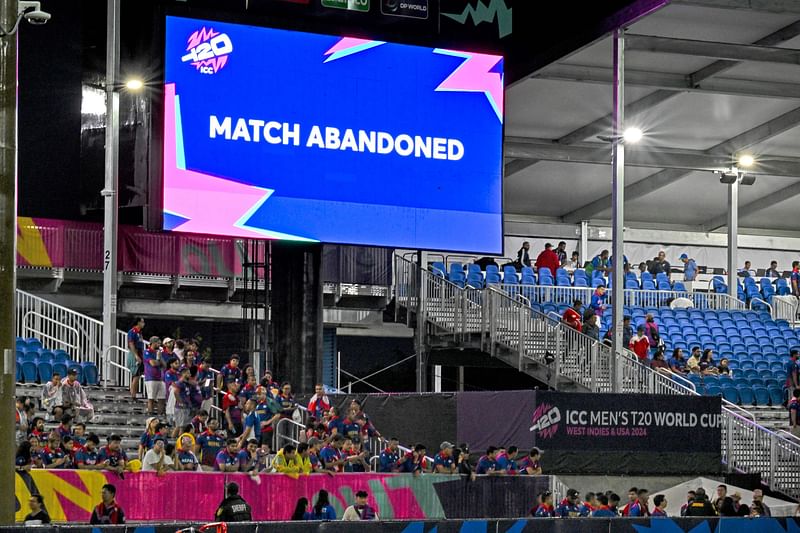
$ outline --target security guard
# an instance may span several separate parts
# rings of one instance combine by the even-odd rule
[[[250,506],[239,494],[239,485],[231,481],[226,487],[226,493],[227,497],[223,499],[218,508],[215,515],[216,520],[226,522],[239,522],[252,521],[251,510]]]
[[[714,507],[708,499],[703,488],[698,488],[695,492],[695,497],[688,505],[685,514],[686,517],[712,517],[718,515]]]

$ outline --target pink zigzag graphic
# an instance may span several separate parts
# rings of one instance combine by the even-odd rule
[[[385,44],[384,42],[371,40],[347,37],[343,37],[333,46],[324,53],[325,56],[328,56],[325,62],[333,61],[334,60]]]
[[[454,72],[449,76],[437,87],[435,91],[478,92],[484,93],[495,112],[501,122],[503,121],[504,97],[503,74],[492,71],[503,58],[499,56],[484,54],[476,54],[439,49],[435,49],[435,53],[464,58],[464,60]]]
[[[214,37],[219,34],[219,32],[215,32],[212,27],[207,29],[204,27],[199,30],[194,32],[189,38],[187,42],[187,46],[186,50],[189,50],[195,47],[202,42],[204,42]]]
[[[180,225],[180,231],[208,234],[217,234],[221,232],[233,236],[255,238],[264,238],[265,234],[242,227],[248,216],[272,194],[272,190],[243,184],[199,172],[178,168],[176,155],[175,92],[175,84],[166,84],[165,89],[165,129],[164,172],[165,176],[164,199],[164,210],[189,220]]]

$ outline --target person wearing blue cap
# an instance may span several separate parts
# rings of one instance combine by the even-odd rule
[[[686,253],[682,253],[680,257],[680,261],[684,263],[684,281],[694,281],[696,277],[697,273],[697,266],[695,260],[690,258]]]

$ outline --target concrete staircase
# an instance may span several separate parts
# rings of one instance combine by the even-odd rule
[[[144,400],[131,401],[128,389],[119,387],[110,387],[106,389],[98,387],[84,387],[95,410],[95,417],[86,424],[87,433],[96,433],[101,441],[101,445],[105,445],[105,438],[113,434],[119,434],[123,439],[121,444],[130,458],[135,458],[137,453],[139,438],[143,432],[146,418]],[[42,385],[17,383],[16,388],[16,397],[26,396],[39,400]],[[46,421],[46,429],[53,429],[59,424],[55,421]],[[40,409],[36,415],[45,417],[46,413]]]

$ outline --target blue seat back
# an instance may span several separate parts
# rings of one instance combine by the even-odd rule
[[[739,405],[739,397],[738,390],[733,386],[724,386],[722,389],[724,399],[730,402]]]
[[[501,282],[501,278],[499,272],[490,272],[487,268],[486,279],[486,284],[500,284]]]
[[[67,364],[63,362],[54,362],[52,366],[52,371],[54,372],[58,372],[62,378],[66,377],[67,372],[68,368],[67,369]]]
[[[755,397],[751,386],[739,386],[738,390],[742,406],[743,405],[755,405]]]
[[[83,374],[83,380],[85,385],[93,386],[98,384],[99,380],[99,374],[98,369],[95,363],[91,362],[82,362]]]
[[[55,362],[66,362],[68,359],[68,355],[66,351],[59,349],[53,352],[54,355],[53,360]]]
[[[52,373],[53,369],[52,364],[48,361],[40,361],[37,366],[38,376],[41,383],[45,383],[52,378]]]
[[[26,383],[35,383],[37,378],[38,373],[37,362],[30,360],[24,360],[22,364],[22,370],[23,378]]]
[[[770,402],[770,396],[769,392],[767,388],[762,386],[752,388],[755,399],[755,403],[759,406],[768,406]]]
[[[486,266],[486,271],[487,277],[489,273],[499,274],[499,267],[494,264],[490,264]]]

